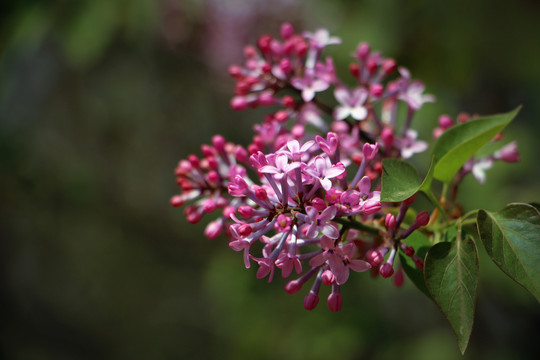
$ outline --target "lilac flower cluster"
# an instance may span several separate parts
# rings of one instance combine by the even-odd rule
[[[423,261],[405,241],[410,234],[429,223],[430,215],[425,210],[412,217],[405,217],[416,195],[400,203],[381,203],[380,198],[382,158],[408,158],[427,148],[427,143],[417,139],[417,133],[411,126],[415,113],[426,103],[435,101],[433,96],[424,94],[424,84],[412,79],[408,70],[397,66],[395,61],[371,50],[368,44],[362,42],[352,56],[354,62],[348,67],[355,83],[350,87],[338,78],[331,57],[322,58],[323,48],[342,42],[323,29],[298,34],[289,23],[281,26],[281,38],[264,35],[259,38],[257,47],[245,47],[246,64],[230,66],[229,72],[236,80],[235,96],[231,101],[232,109],[240,110],[262,106],[276,108],[259,124],[255,125],[252,143],[245,147],[228,143],[220,134],[213,137],[211,145],[202,145],[202,158],[192,155],[181,161],[176,169],[177,181],[183,192],[170,200],[173,207],[190,203],[185,209],[186,218],[193,223],[199,222],[205,214],[218,213],[217,217],[206,226],[205,235],[213,239],[224,233],[229,239],[229,246],[236,251],[242,251],[246,269],[256,262],[258,268],[256,276],[272,281],[276,268],[280,270],[283,278],[289,278],[294,272],[297,276],[285,284],[287,293],[296,293],[312,278],[312,284],[304,300],[304,307],[311,311],[318,304],[321,284],[331,287],[328,304],[331,311],[340,311],[342,300],[340,287],[348,281],[351,271],[360,272],[370,271],[387,279],[394,275],[396,253],[401,252],[412,259],[419,269],[423,269]],[[513,147],[502,150],[492,158],[508,161],[515,158]],[[332,105],[322,101],[320,93],[331,89],[333,94]],[[452,125],[445,118],[434,134],[438,136]],[[403,279],[399,266],[394,282],[399,285]]]

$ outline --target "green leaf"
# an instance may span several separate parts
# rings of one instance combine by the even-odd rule
[[[461,239],[461,232],[457,231],[455,241],[441,242],[431,247],[426,257],[424,274],[426,285],[437,305],[450,324],[457,337],[460,350],[463,354],[467,346],[472,329],[474,317],[478,276],[478,257],[476,247],[471,238]]]
[[[405,200],[420,191],[429,192],[433,176],[433,166],[430,166],[428,173],[422,183],[420,181],[416,169],[410,164],[400,159],[388,158],[383,159],[382,187],[381,194],[381,201],[390,202],[397,202]]]
[[[495,136],[505,128],[519,112],[519,107],[510,112],[477,119],[456,125],[444,132],[437,140],[434,147],[433,154],[435,163],[434,176],[437,179],[447,183],[451,181],[453,177],[457,172],[465,163],[469,159]]]
[[[498,267],[510,277],[521,285],[540,301],[540,214],[536,207],[526,204],[515,203],[508,205],[496,212],[490,212],[479,210],[477,220],[480,237],[488,254]]]
[[[406,256],[402,250],[400,250],[399,255],[402,267],[407,276],[417,287],[421,291],[429,298],[433,300],[431,295],[428,290],[425,283],[423,271],[417,268],[412,258]],[[407,245],[412,246],[415,250],[415,254],[424,260],[427,253],[432,244],[426,235],[418,231],[414,231],[406,240]]]

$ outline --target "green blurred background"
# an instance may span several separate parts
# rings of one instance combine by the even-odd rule
[[[538,154],[540,103],[540,4],[537,0],[496,1],[372,1],[242,0],[226,1],[124,0],[17,0],[0,4],[0,131],[1,243],[2,358],[13,359],[461,359],[453,333],[436,307],[409,283],[397,290],[389,281],[373,281],[368,274],[354,276],[343,290],[344,304],[340,314],[329,313],[322,293],[320,306],[313,312],[303,310],[303,293],[288,295],[281,289],[285,282],[278,276],[271,285],[255,278],[255,270],[244,270],[240,254],[230,250],[225,239],[208,240],[201,235],[205,225],[188,225],[181,210],[170,208],[168,199],[178,191],[173,171],[178,160],[198,151],[216,132],[235,142],[247,144],[253,123],[261,120],[262,112],[233,112],[228,106],[234,83],[226,74],[227,65],[241,62],[241,48],[265,32],[278,35],[280,22],[291,21],[299,31],[326,27],[343,39],[343,45],[328,48],[345,76],[350,54],[362,40],[409,69],[439,101],[425,106],[416,120],[424,139],[431,139],[430,133],[439,114],[507,112],[522,103],[524,108],[506,132],[506,142],[519,138],[520,164],[497,164],[488,174],[487,184],[483,186],[468,178],[459,197],[467,208],[497,209],[512,201],[540,201]],[[539,355],[540,309],[533,297],[502,274],[479,247],[481,257],[476,322],[465,359],[534,359]]]

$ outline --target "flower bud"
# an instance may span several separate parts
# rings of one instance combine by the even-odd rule
[[[248,236],[252,233],[252,229],[250,225],[248,224],[243,224],[239,226],[237,230],[239,235],[243,236],[244,237]]]
[[[448,115],[444,114],[440,116],[438,120],[439,126],[444,130],[448,129],[453,126],[453,122],[450,116]]]
[[[246,109],[248,107],[248,103],[247,99],[243,96],[236,96],[234,97],[233,97],[230,103],[231,108],[234,110],[238,111]]]
[[[360,69],[358,65],[354,63],[353,63],[349,65],[349,70],[352,76],[355,76],[353,77],[358,78],[360,74]]]
[[[384,89],[383,85],[379,84],[372,84],[370,87],[369,91],[372,97],[378,98],[381,97],[384,93]]]
[[[323,284],[329,286],[335,283],[336,279],[334,274],[329,270],[325,270],[322,274],[321,279]]]
[[[319,301],[319,298],[317,294],[312,290],[310,290],[310,292],[305,296],[304,301],[304,306],[306,310],[313,310],[317,305]]]
[[[290,38],[294,35],[294,27],[289,23],[283,23],[280,30],[281,36],[284,40],[286,40]]]
[[[385,220],[385,226],[390,230],[395,228],[396,226],[396,221],[395,216],[391,214],[387,214]]]
[[[387,59],[385,60],[384,60],[381,66],[382,70],[383,71],[385,75],[389,75],[393,73],[395,70],[397,65],[394,59]]]
[[[429,222],[429,213],[426,211],[422,211],[417,215],[416,219],[416,223],[417,222],[419,226],[424,226],[428,224]]]
[[[368,43],[362,42],[364,43],[360,43],[357,49],[357,55],[359,59],[366,60],[370,53],[370,46]]]
[[[292,294],[296,293],[297,292],[302,288],[303,284],[303,282],[301,282],[298,280],[291,280],[286,284],[284,288],[287,293]]]
[[[328,304],[330,311],[334,312],[338,312],[341,308],[342,304],[342,295],[338,292],[333,292],[329,295],[328,300]]]
[[[376,249],[372,249],[367,251],[365,257],[367,261],[371,264],[373,268],[378,267],[383,261],[384,259],[384,255],[378,250]]]
[[[394,133],[392,129],[390,128],[384,128],[381,133],[381,139],[385,146],[390,147],[393,145],[394,141]]]
[[[384,263],[379,269],[379,273],[385,278],[391,277],[393,275],[394,271],[393,267],[392,265],[388,263]]]
[[[183,205],[184,203],[183,197],[180,195],[174,195],[170,200],[170,204],[174,207],[179,207]]]

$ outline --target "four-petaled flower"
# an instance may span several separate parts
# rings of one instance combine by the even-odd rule
[[[306,214],[299,213],[295,216],[307,224],[306,236],[309,238],[314,238],[321,232],[328,237],[332,239],[337,239],[339,236],[339,231],[336,225],[330,221],[337,215],[337,208],[334,206],[329,206],[319,214],[319,211],[314,207],[310,206],[306,206]]]
[[[334,114],[335,120],[343,120],[350,116],[356,120],[364,120],[367,116],[368,112],[364,104],[368,97],[368,91],[361,87],[349,91],[343,87],[339,87],[334,91],[334,95],[340,104],[336,109]]]
[[[328,191],[332,187],[332,183],[330,179],[334,178],[339,176],[345,172],[345,168],[337,165],[333,165],[328,157],[317,156],[314,160],[312,164],[304,167],[303,170],[305,173],[311,176],[315,179],[320,182],[321,186]]]

